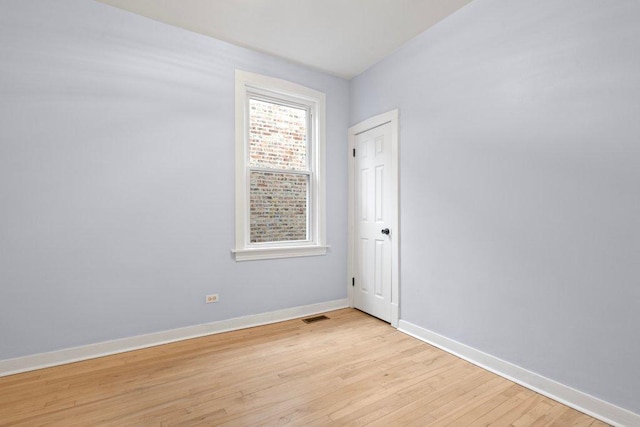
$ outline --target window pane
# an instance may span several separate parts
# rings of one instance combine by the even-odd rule
[[[252,171],[250,181],[250,243],[293,241],[307,240],[307,199],[309,184],[309,176],[305,175]]]
[[[306,110],[258,100],[250,99],[249,103],[250,111],[249,116],[250,120],[249,129],[250,159],[250,166],[292,170],[307,170],[307,114]]]

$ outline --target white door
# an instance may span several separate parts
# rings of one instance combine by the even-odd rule
[[[392,159],[391,152],[392,124],[387,123],[355,135],[355,155],[353,172],[355,216],[354,221],[354,266],[353,301],[354,307],[390,323],[392,312],[392,242],[395,238],[392,217],[394,207],[392,202],[395,198],[391,164]]]

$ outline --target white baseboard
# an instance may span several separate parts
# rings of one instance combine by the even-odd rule
[[[11,359],[0,360],[0,377],[89,359],[140,349],[193,338],[274,323],[348,307],[348,299],[331,301],[236,318],[131,337],[33,355]]]
[[[400,320],[398,330],[437,347],[507,379],[568,406],[613,425],[627,427],[640,426],[640,415],[627,410],[555,381],[483,352],[406,321]]]

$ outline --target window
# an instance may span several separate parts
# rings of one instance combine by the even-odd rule
[[[236,70],[236,246],[233,251],[237,261],[272,258],[319,255],[326,254],[324,196],[324,130],[325,94],[287,81]]]

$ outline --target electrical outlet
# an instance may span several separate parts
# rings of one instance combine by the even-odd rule
[[[218,294],[212,294],[210,295],[206,295],[205,301],[207,304],[211,303],[215,303],[219,301],[219,297]]]

